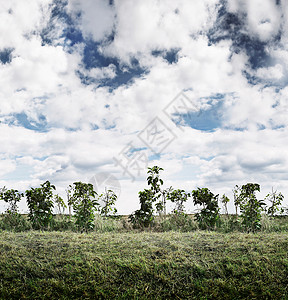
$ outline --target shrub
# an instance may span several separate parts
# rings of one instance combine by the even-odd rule
[[[114,215],[117,213],[117,209],[114,206],[117,199],[117,195],[111,190],[109,190],[102,194],[98,197],[104,202],[104,206],[100,209],[100,214],[105,217],[107,217],[111,215],[111,214]]]
[[[80,232],[86,231],[93,230],[95,226],[94,220],[95,218],[95,212],[98,208],[99,204],[96,198],[97,193],[93,190],[93,185],[89,183],[74,182],[72,186],[70,185],[68,190],[69,196],[69,205],[72,205],[75,214],[74,216],[76,220],[75,224]]]
[[[256,191],[260,191],[260,185],[256,183],[248,183],[241,187],[240,196],[240,210],[241,214],[240,217],[242,220],[242,225],[245,230],[254,232],[261,229],[261,214],[264,210],[265,202],[262,200],[257,200],[255,193]]]
[[[54,205],[53,200],[53,190],[56,189],[54,185],[51,185],[49,181],[44,182],[46,183],[41,184],[40,188],[31,188],[30,190],[26,190],[25,194],[27,199],[27,203],[29,210],[28,216],[34,230],[35,229],[48,229],[48,227],[51,223],[53,218],[53,209]]]
[[[135,211],[134,213],[129,216],[129,222],[131,222],[135,228],[140,227],[140,228],[147,227],[151,226],[154,220],[154,214],[153,216],[154,208],[153,210],[154,192],[151,190],[146,189],[143,191],[141,191],[137,194],[139,194],[140,205],[140,209]]]
[[[185,192],[186,191],[178,189],[172,191],[168,194],[167,199],[174,203],[175,203],[175,207],[172,211],[176,214],[183,214],[185,210],[184,206],[184,202],[186,202],[188,198],[189,196],[190,198],[190,194]]]
[[[30,229],[31,227],[29,223],[27,221],[23,216],[19,214],[18,209],[18,203],[24,195],[17,190],[12,189],[8,190],[5,187],[1,189],[0,196],[0,200],[6,201],[5,202],[9,205],[6,211],[1,220],[1,222],[0,227],[5,230],[20,231],[25,231]]]
[[[284,197],[281,192],[277,193],[277,191],[273,191],[273,187],[272,190],[272,192],[266,195],[265,200],[268,200],[271,204],[271,206],[267,209],[267,213],[269,216],[273,216],[278,212],[282,213],[284,212],[284,208],[280,207],[284,199]]]
[[[200,228],[203,229],[208,229],[210,230],[215,229],[216,224],[219,219],[219,211],[220,209],[218,205],[218,195],[215,196],[208,188],[199,188],[196,190],[192,190],[192,194],[194,205],[200,205],[204,207],[199,212],[195,214],[196,219],[198,222]]]

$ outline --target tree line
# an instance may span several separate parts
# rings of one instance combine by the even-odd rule
[[[11,223],[12,227],[20,222],[23,222],[23,218],[19,213],[18,208],[18,204],[25,195],[29,212],[28,217],[29,220],[33,229],[39,230],[46,230],[53,224],[55,215],[52,209],[57,208],[59,213],[63,215],[67,206],[62,198],[57,194],[52,193],[57,189],[48,180],[36,188],[31,188],[22,193],[17,190],[4,187],[0,189],[0,200],[4,201],[9,205],[5,213],[6,221]],[[94,221],[96,212],[105,217],[116,214],[117,210],[114,205],[117,199],[116,195],[112,190],[108,190],[103,193],[98,195],[91,183],[75,182],[66,189],[67,195],[70,219],[69,220],[71,223],[71,209],[73,209],[73,217],[75,224],[79,231],[85,231],[92,230],[95,225]],[[104,204],[101,208],[99,203],[100,199]]]
[[[163,189],[163,181],[160,177],[160,172],[164,170],[157,166],[148,169],[147,183],[149,188],[139,192],[140,208],[129,216],[129,220],[137,227],[147,227],[152,226],[155,219],[155,213],[166,216],[166,206],[167,201],[171,201],[175,205],[172,213],[179,219],[187,219],[187,215],[185,211],[184,203],[191,197],[193,201],[193,204],[201,207],[195,215],[196,220],[200,229],[205,229],[212,230],[221,225],[221,219],[219,201],[223,204],[225,211],[226,217],[228,217],[228,204],[231,200],[224,194],[219,200],[219,195],[215,195],[207,188],[198,188],[189,192],[182,189],[175,189],[171,187]],[[236,185],[233,190],[234,200],[236,215],[229,219],[231,228],[237,226],[245,230],[254,232],[261,229],[261,218],[264,212],[269,216],[274,216],[278,213],[283,214],[285,210],[281,207],[284,197],[281,192],[273,191],[266,196],[264,200],[257,199],[256,192],[260,192],[260,185],[256,183],[248,183],[241,186]],[[269,201],[270,207],[264,202]],[[239,217],[238,210],[240,211]]]
[[[273,190],[262,200],[257,199],[256,193],[260,191],[260,185],[256,183],[250,183],[240,186],[236,185],[233,189],[233,195],[236,215],[228,215],[228,204],[231,200],[224,194],[220,197],[214,194],[207,188],[198,188],[189,192],[182,189],[163,188],[164,183],[160,176],[162,168],[155,166],[148,169],[147,188],[139,192],[140,207],[127,218],[134,228],[153,228],[157,215],[165,221],[168,215],[179,227],[187,225],[191,220],[185,210],[185,204],[191,197],[193,204],[201,207],[195,214],[195,219],[200,229],[213,230],[220,226],[223,221],[223,217],[220,213],[219,201],[224,206],[226,221],[227,217],[231,228],[235,227],[254,232],[261,229],[261,219],[264,214],[272,217],[278,214],[283,214],[286,210],[281,206],[284,199],[282,193]],[[64,201],[58,194],[54,194],[56,187],[47,181],[36,188],[30,188],[23,193],[14,189],[0,188],[0,199],[7,203],[8,207],[4,215],[4,221],[10,224],[12,228],[24,222],[23,216],[18,212],[18,204],[25,195],[29,212],[28,219],[33,229],[40,230],[46,230],[52,226],[55,221],[55,216],[52,209],[57,208],[59,213],[63,215],[67,206]],[[68,200],[69,218],[67,228],[73,223],[80,232],[94,230],[96,213],[105,218],[116,216],[117,210],[115,206],[118,197],[111,189],[98,195],[92,184],[78,181],[70,185],[66,191]],[[174,206],[173,211],[167,215],[167,204],[169,200]],[[105,204],[100,206],[100,201]]]

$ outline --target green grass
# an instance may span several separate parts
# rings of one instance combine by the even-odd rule
[[[0,238],[0,299],[193,299],[288,299],[288,232],[251,234],[235,232],[224,233],[197,231],[186,233],[175,232],[155,233],[151,232],[133,233],[95,233],[83,234],[72,232],[40,232],[32,231],[17,233],[2,231]]]

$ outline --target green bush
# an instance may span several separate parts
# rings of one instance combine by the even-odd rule
[[[242,220],[242,225],[245,230],[249,232],[250,231],[254,232],[261,229],[261,216],[265,209],[264,208],[266,204],[263,200],[258,200],[255,195],[256,191],[260,191],[260,185],[256,183],[247,183],[246,185],[242,185],[240,192],[240,210],[241,214],[240,217]]]
[[[199,227],[199,228],[204,229],[212,230],[216,228],[215,227],[220,216],[219,213],[220,209],[218,205],[218,195],[214,195],[208,188],[199,188],[196,190],[192,190],[192,194],[194,205],[201,205],[202,207],[203,208],[199,212],[195,214],[196,220],[198,221]]]
[[[89,183],[74,182],[72,186],[70,185],[68,190],[69,196],[69,205],[72,206],[75,214],[74,217],[76,220],[75,224],[77,225],[79,231],[83,232],[83,230],[87,232],[94,229],[95,225],[94,221],[95,217],[95,213],[98,208],[99,204],[96,198],[97,194],[94,190],[93,185]]]
[[[53,190],[56,189],[54,185],[51,185],[49,181],[45,181],[39,188],[31,188],[30,190],[26,190],[25,194],[27,199],[27,203],[29,210],[28,216],[33,228],[37,230],[39,229],[43,230],[48,228],[51,224],[53,217],[53,213],[52,211],[54,206],[53,199]]]

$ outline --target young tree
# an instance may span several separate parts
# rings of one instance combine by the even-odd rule
[[[60,194],[56,194],[54,197],[54,201],[57,207],[57,209],[60,215],[63,215],[67,206],[64,201],[59,195]]]
[[[160,214],[162,212],[166,210],[166,203],[164,203],[165,198],[160,199],[163,194],[161,187],[163,185],[163,181],[160,177],[160,171],[163,171],[162,167],[154,166],[152,168],[148,168],[147,175],[148,173],[147,182],[149,187],[150,185],[150,188],[153,194],[153,202],[159,201],[155,204],[157,212]]]
[[[86,231],[92,230],[95,226],[94,222],[95,218],[95,212],[98,208],[99,204],[96,198],[97,194],[94,190],[93,185],[89,183],[74,182],[72,186],[70,184],[68,191],[69,197],[68,204],[72,206],[75,213],[76,222],[75,222],[81,232]]]
[[[190,194],[185,192],[184,190],[176,189],[178,190],[174,190],[169,193],[167,198],[172,202],[175,203],[175,207],[172,211],[176,214],[184,214],[185,210],[184,206],[184,202],[186,202],[190,196]]]
[[[5,228],[10,230],[21,231],[29,229],[29,225],[25,219],[18,211],[18,204],[24,196],[25,195],[17,190],[12,189],[8,190],[4,187],[5,188],[0,188],[0,200],[2,200],[8,203],[8,207],[2,220],[3,220]]]
[[[241,214],[240,216],[242,220],[242,224],[247,231],[251,231],[253,232],[261,228],[261,213],[264,209],[265,203],[263,200],[257,200],[256,195],[255,196],[256,191],[260,192],[260,185],[256,183],[247,183],[246,185],[242,185],[239,196],[240,200],[240,210]]]
[[[230,201],[230,199],[224,194],[223,194],[220,200],[221,200],[222,203],[224,207],[225,213],[228,217],[228,209],[227,205]]]
[[[30,190],[26,190],[25,195],[26,195],[29,212],[28,217],[31,222],[33,229],[47,229],[51,223],[53,216],[53,209],[54,205],[53,200],[53,191],[57,188],[48,181],[47,181],[40,185],[40,188],[31,188]]]
[[[273,191],[273,186],[272,188],[272,192],[266,195],[266,196],[264,200],[268,200],[271,204],[267,211],[268,215],[273,217],[279,210],[281,214],[285,210],[281,207],[280,207],[284,199],[284,197],[281,192],[277,193],[277,191]]]
[[[106,190],[105,188],[105,193],[102,194],[98,197],[104,202],[104,206],[100,209],[100,214],[105,217],[108,217],[112,212],[112,215],[115,215],[117,213],[117,209],[114,207],[115,203],[117,200],[117,195],[111,190]]]
[[[208,188],[198,188],[197,190],[193,190],[192,193],[193,201],[195,206],[196,205],[198,204],[204,207],[200,210],[200,212],[195,214],[197,220],[200,228],[203,229],[207,229],[212,230],[215,228],[217,220],[219,219],[219,211],[220,209],[218,205],[218,195],[215,196]]]
[[[240,205],[241,201],[240,194],[240,187],[237,185],[235,185],[235,186],[232,191],[233,191],[234,201],[236,216],[238,215],[238,209]]]
[[[162,194],[161,187],[163,185],[163,181],[160,177],[160,173],[163,169],[157,166],[152,167],[148,168],[147,175],[148,173],[147,182],[149,187],[150,185],[150,189],[146,189],[138,193],[140,202],[140,209],[135,211],[134,213],[129,216],[129,221],[135,225],[135,226],[146,227],[150,226],[154,220],[154,214],[153,216],[154,210],[153,203],[159,199]],[[166,210],[166,200],[164,204],[163,198],[155,204],[155,206],[159,214]]]
[[[18,213],[18,204],[16,203],[20,202],[22,197],[24,197],[24,194],[19,192],[20,191],[12,189],[8,190],[4,187],[2,187],[0,193],[0,200],[2,200],[9,204],[9,207],[7,208],[6,213],[14,215]]]
[[[164,217],[166,217],[167,211],[166,209],[167,205],[167,200],[169,200],[169,196],[170,194],[173,190],[172,186],[168,187],[170,188],[163,189],[161,192],[162,196],[162,201],[159,203],[161,203],[159,208],[155,207],[161,216],[161,211],[164,215]],[[161,210],[162,207],[162,212]]]
[[[139,194],[140,205],[140,209],[135,211],[134,213],[129,216],[129,222],[130,222],[135,226],[139,226],[142,228],[151,226],[154,220],[154,216],[153,214],[154,210],[153,208],[154,194],[152,190],[150,189],[146,189],[143,191],[141,191],[137,194]]]

